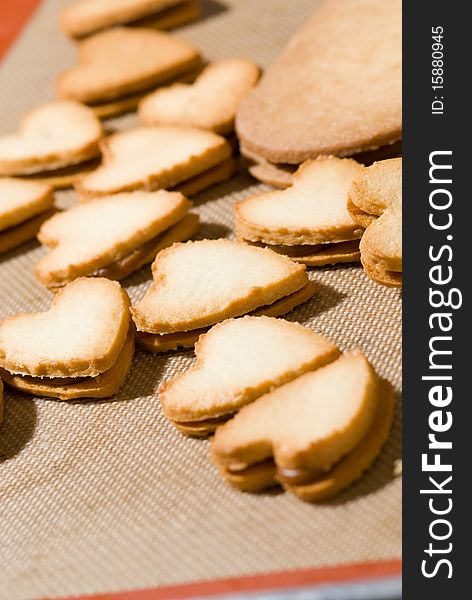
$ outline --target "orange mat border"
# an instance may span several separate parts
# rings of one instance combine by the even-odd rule
[[[326,584],[330,584],[381,579],[401,576],[402,562],[399,558],[394,560],[365,563],[357,563],[335,566],[268,573],[184,584],[167,586],[157,588],[79,596],[85,600],[175,600],[187,598],[228,594],[274,590]],[[73,600],[74,597],[68,597],[61,600]]]
[[[31,16],[42,0],[4,0],[0,5],[0,61],[6,55],[7,51],[14,41],[27,21]]]

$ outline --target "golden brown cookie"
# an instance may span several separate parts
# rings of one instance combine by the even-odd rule
[[[280,56],[264,75],[254,90],[242,102],[236,118],[236,129],[242,144],[246,149],[271,162],[297,164],[320,155],[348,156],[377,148],[401,140],[402,118],[402,81],[401,76],[402,54],[401,0],[323,0],[303,28],[290,42]]]
[[[139,105],[139,115],[144,124],[151,125],[176,125],[198,127],[224,135],[231,133],[234,128],[234,122],[236,111],[241,101],[256,83],[259,76],[259,68],[252,62],[246,59],[228,59],[213,63],[204,69],[193,84],[175,84],[167,88],[159,89],[144,98]]]
[[[355,160],[327,157],[305,162],[293,176],[293,185],[285,190],[263,193],[246,199],[235,206],[235,224],[238,237],[244,241],[263,244],[289,256],[294,260],[314,266],[359,260],[358,242],[363,232],[350,215],[346,207],[346,198],[352,182],[362,167]]]
[[[84,397],[103,397],[114,394],[125,378],[130,366],[134,345],[134,335],[129,316],[129,299],[118,283],[102,278],[79,278],[62,289],[55,297],[49,310],[41,313],[21,314],[9,317],[0,322],[0,367],[3,379],[13,386],[28,392],[65,399]]]
[[[132,312],[138,331],[161,336],[198,330],[212,325],[227,318],[243,315],[263,307],[268,310],[273,303],[282,302],[292,294],[307,289],[308,281],[304,266],[295,264],[291,260],[270,251],[227,240],[221,239],[176,244],[158,255],[152,266],[154,282],[141,301],[133,307]],[[311,297],[313,291],[309,289]]]
[[[194,128],[166,127],[143,127],[116,133],[105,139],[102,145],[103,163],[98,169],[83,179],[76,187],[80,199],[141,189],[145,190],[170,189],[201,175],[207,176],[210,169],[220,165],[231,157],[231,148],[224,138],[216,134]],[[208,186],[213,182],[212,178],[207,179]]]
[[[63,73],[58,79],[56,85],[57,94],[61,97],[74,99],[90,105],[108,100],[114,100],[127,95],[153,89],[158,85],[170,82],[181,75],[197,68],[202,62],[197,50],[188,42],[166,33],[144,28],[126,28],[122,27],[104,31],[79,42],[79,64]]]
[[[180,429],[195,430],[197,435],[207,434],[215,429],[243,406],[250,403],[263,394],[297,377],[307,371],[315,369],[337,358],[339,350],[325,338],[300,324],[269,317],[246,317],[227,320],[214,326],[209,332],[201,336],[195,346],[196,364],[186,372],[160,386],[160,400],[165,414]]]
[[[0,137],[0,175],[18,175],[45,174],[45,176],[53,176],[57,170],[72,166],[77,167],[100,156],[99,143],[103,135],[103,130],[99,121],[90,109],[74,101],[61,100],[47,103],[27,112],[21,121],[18,132]]]
[[[402,158],[396,158],[377,162],[372,165],[361,170],[353,182],[348,196],[348,209],[352,216],[357,222],[366,224],[367,228],[360,243],[361,261],[368,275],[379,283],[393,287],[400,287],[402,283]]]
[[[88,276],[108,276],[113,273],[120,279],[154,259],[156,247],[187,239],[187,234],[193,235],[198,224],[198,216],[192,219],[189,232],[186,225],[180,232],[176,229],[187,215],[191,203],[180,193],[161,190],[154,192],[130,192],[107,196],[76,205],[66,211],[58,213],[42,225],[38,235],[39,242],[51,249],[36,265],[35,272],[40,282],[53,290],[79,277]]]
[[[159,29],[166,29],[189,22],[199,17],[198,4],[185,0],[115,0],[111,2],[107,0],[78,0],[62,9],[60,16],[61,29],[69,36],[75,38],[80,38],[117,25],[133,25],[138,23],[142,26],[154,26]],[[195,6],[198,12],[195,16]]]
[[[13,178],[0,178],[0,254],[12,249],[29,240],[34,239],[42,223],[53,214],[54,197],[52,188],[42,183],[31,182]]]
[[[37,396],[56,398],[60,400],[72,400],[84,398],[106,398],[115,395],[125,380],[131,367],[135,344],[134,339],[134,330],[130,328],[121,351],[112,367],[106,371],[94,377],[75,378],[66,378],[63,383],[60,378],[35,377],[13,374],[0,368],[4,381],[9,385],[23,392]]]
[[[359,478],[374,461],[388,436],[393,416],[394,402],[391,387],[378,378],[363,355],[359,352],[345,354],[328,365],[307,373],[257,399],[251,404],[242,408],[236,416],[217,430],[212,445],[212,456],[227,481],[244,491],[256,491],[279,484],[305,501],[317,501],[333,496]]]

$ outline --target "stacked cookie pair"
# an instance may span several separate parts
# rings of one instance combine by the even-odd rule
[[[119,284],[103,278],[94,279],[80,278],[70,284],[56,295],[49,310],[41,313],[15,315],[0,322],[0,375],[4,382],[21,391],[36,395],[68,400],[83,398],[103,398],[113,396],[123,383],[130,369],[134,350],[134,333],[130,318],[128,296]]]
[[[279,484],[305,501],[314,501],[330,497],[360,477],[376,458],[388,436],[393,417],[394,401],[391,386],[377,376],[363,355],[358,351],[341,354],[338,348],[319,334],[298,324],[267,317],[245,317],[224,321],[200,337],[195,349],[197,360],[193,368],[160,386],[160,398],[164,412],[179,430],[188,435],[202,437],[216,432],[212,442],[212,457],[226,480],[243,491],[257,491]]]
[[[191,44],[176,36],[151,29],[141,28],[118,27],[97,33],[78,43],[78,54],[79,64],[69,69],[59,76],[56,83],[56,91],[59,97],[79,101],[87,105],[100,117],[107,117],[123,113],[136,108],[140,99],[159,85],[168,85],[178,80],[193,80],[202,65],[202,59],[197,49]]]
[[[56,188],[68,187],[77,181],[86,173],[96,168],[100,157],[100,149],[99,145],[104,133],[100,122],[90,109],[77,102],[64,100],[46,103],[30,111],[24,115],[17,132],[7,135],[0,136],[0,176],[18,176],[46,183]]]
[[[368,275],[379,283],[395,287],[401,286],[402,258],[401,232],[402,198],[402,158],[379,161],[368,167],[364,167],[352,159],[343,159],[334,157],[320,158],[304,163],[293,176],[292,185],[284,190],[269,192],[250,197],[235,206],[235,224],[238,238],[253,245],[262,245],[308,266],[319,266],[361,260]]]
[[[63,31],[72,38],[79,39],[108,28],[120,25],[129,25],[135,27],[152,27],[158,29],[169,29],[180,26],[198,19],[202,15],[197,0],[122,0],[111,2],[105,2],[101,0],[77,0],[62,10],[60,17],[60,25]]]
[[[54,197],[52,188],[46,184],[21,180],[13,178],[0,178],[0,255],[13,249],[25,242],[35,238],[42,224],[54,214]]]

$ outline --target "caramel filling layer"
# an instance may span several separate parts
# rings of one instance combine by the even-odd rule
[[[319,253],[323,253],[326,251],[333,250],[351,252],[355,251],[359,249],[359,240],[351,240],[349,241],[344,241],[321,244],[313,245],[293,245],[295,246],[281,245],[261,244],[259,245],[264,246],[274,251],[292,257],[308,256]]]
[[[313,483],[319,480],[327,474],[334,466],[326,470],[320,469],[316,470],[302,469],[293,469],[277,468],[277,479],[285,483],[292,485],[305,485]],[[261,467],[274,468],[274,463],[273,459],[267,459],[247,466],[239,465],[230,465],[225,468],[229,473],[243,477],[251,475],[257,471],[259,471]]]
[[[164,351],[181,347],[191,347],[198,340],[199,336],[207,332],[214,324],[207,327],[198,329],[181,332],[174,332],[166,334],[158,334],[141,331],[136,332],[138,339],[149,349],[154,349],[160,351]],[[253,316],[278,316],[286,313],[295,307],[311,298],[314,294],[315,288],[312,282],[308,282],[298,290],[273,302],[272,304],[264,305],[246,314]]]
[[[123,270],[129,271],[139,267],[142,261],[152,250],[164,236],[166,232],[162,232],[141,246],[132,251],[131,253],[116,261],[94,272],[93,275],[99,277],[105,277],[110,279],[114,279],[121,275]]]
[[[17,375],[14,377],[21,377],[22,380],[28,383],[45,384],[53,386],[59,386],[70,385],[80,383],[85,381],[95,379],[91,377],[68,377],[60,378],[36,377],[25,375]]]
[[[225,415],[222,415],[218,417],[206,418],[202,420],[194,421],[180,421],[174,420],[174,422],[180,426],[187,428],[198,427],[203,427],[207,425],[210,426],[216,424],[221,424],[225,422],[231,418],[236,413],[232,412]]]
[[[191,213],[186,215],[180,220],[168,229],[160,233],[134,250],[129,254],[94,272],[92,276],[105,277],[111,279],[122,279],[141,267],[147,262],[151,262],[154,258],[158,251],[177,241],[181,241],[187,239],[193,235],[198,227],[198,215]]]

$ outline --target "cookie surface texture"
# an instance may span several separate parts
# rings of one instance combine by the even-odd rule
[[[104,31],[79,42],[78,49],[79,64],[61,74],[56,82],[56,91],[60,98],[71,98],[88,104],[116,98],[168,82],[185,72],[196,68],[201,61],[198,51],[189,43],[175,36],[166,33],[144,28],[128,28],[122,27]]]
[[[228,143],[222,136],[195,128],[165,127],[142,127],[113,134],[102,143],[103,163],[98,169],[83,179],[76,187],[81,197],[109,194],[140,189],[154,190],[162,188],[169,189],[194,177],[223,162],[231,156],[231,149]],[[138,155],[141,160],[134,160]]]
[[[322,0],[313,15],[265,74],[254,90],[242,101],[236,120],[236,129],[243,145],[249,150],[274,163],[298,163],[322,155],[347,156],[395,142],[401,138],[402,121],[401,34],[401,0]]]
[[[161,13],[170,8],[174,8],[184,3],[183,0],[114,0],[110,2],[106,0],[77,0],[63,9],[60,16],[60,24],[63,31],[69,36],[79,38],[109,27],[128,23]]]
[[[352,216],[359,221],[369,223],[360,243],[361,260],[369,276],[380,283],[394,287],[401,287],[402,259],[402,158],[397,158],[377,162],[369,167],[364,168],[354,180],[349,195],[349,203],[353,204]]]
[[[196,422],[231,414],[271,389],[291,380],[308,370],[317,368],[335,359],[340,351],[324,337],[297,323],[268,317],[246,317],[228,320],[216,325],[206,334],[200,337],[195,348],[197,362],[193,368],[160,386],[160,399],[166,416],[174,421],[189,421]]]
[[[236,229],[239,237],[250,241],[276,245],[300,246],[340,242],[359,239],[363,231],[354,221],[346,208],[347,196],[353,180],[361,169],[360,165],[352,159],[344,159],[331,157],[305,162],[293,176],[293,185],[285,190],[265,193],[248,198],[236,205],[235,209]]]
[[[241,101],[255,84],[259,76],[259,68],[249,60],[241,59],[230,59],[211,64],[202,72],[193,84],[175,84],[170,87],[158,90],[148,96],[140,103],[139,115],[144,124],[178,125],[193,126],[223,134],[228,134],[233,130],[235,114]]]
[[[100,155],[99,142],[103,135],[102,125],[90,109],[74,101],[53,101],[38,107],[25,114],[16,133],[0,136],[0,175],[25,175],[52,171],[87,161]]]
[[[133,192],[107,196],[76,205],[68,210],[57,214],[43,224],[38,235],[39,241],[52,250],[36,264],[35,272],[39,280],[49,287],[57,287],[80,276],[89,275],[129,255],[183,219],[187,213],[191,203],[180,193],[161,190],[156,192]]]
[[[115,363],[123,347],[129,328],[129,299],[118,283],[101,278],[79,278],[67,286],[56,295],[49,310],[40,313],[20,314],[6,318],[0,324],[0,366],[11,373],[36,377],[94,377],[110,369]]]
[[[158,255],[152,266],[154,282],[145,295],[132,310],[133,318],[139,331],[160,334],[186,331],[209,326],[227,318],[242,315],[264,305],[268,305],[306,286],[308,282],[305,267],[265,249],[255,248],[236,242],[220,239],[176,244]]]

